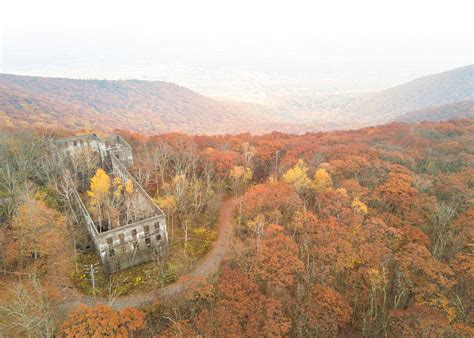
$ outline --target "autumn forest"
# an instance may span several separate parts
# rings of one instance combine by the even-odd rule
[[[276,132],[258,136],[249,134],[203,136],[174,133],[146,136],[122,130],[115,130],[133,147],[134,165],[129,169],[139,183],[166,214],[169,240],[169,256],[109,275],[104,272],[73,209],[66,179],[60,163],[53,161],[50,146],[52,139],[72,135],[71,131],[42,129],[4,130],[0,139],[0,332],[7,336],[136,336],[267,336],[472,337],[474,333],[474,305],[472,294],[474,279],[473,241],[474,235],[474,119],[458,119],[445,122],[397,123],[349,131],[320,132],[295,135]],[[90,203],[93,217],[110,226],[133,216],[132,196],[137,187],[105,173],[92,161],[78,160],[75,170],[88,173],[83,198]],[[90,266],[97,267],[92,285]],[[106,193],[99,201],[99,189]]]

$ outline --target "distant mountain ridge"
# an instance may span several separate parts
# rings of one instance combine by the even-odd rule
[[[91,129],[109,131],[116,129],[126,129],[146,134],[176,131],[191,133],[229,133],[249,130],[255,132],[270,131],[266,128],[279,121],[257,111],[254,106],[213,100],[183,87],[168,82],[129,80],[120,81],[98,80],[81,80],[58,78],[48,78],[0,74],[0,122],[8,126],[19,125],[30,125],[50,127],[59,126],[69,129]]]
[[[260,133],[279,131],[290,133],[336,129],[356,128],[395,121],[408,121],[433,120],[472,116],[472,103],[474,99],[474,64],[437,74],[426,76],[382,91],[349,97],[332,97],[325,99],[309,97],[285,106],[275,108],[235,102],[225,102],[212,99],[176,84],[158,81],[122,80],[81,80],[58,78],[49,78],[0,74],[0,126],[11,127],[31,126],[106,131],[124,129],[148,135],[175,131],[194,134],[217,134],[247,132]]]
[[[386,123],[395,120],[402,115],[417,110],[430,108],[457,102],[474,100],[474,64],[419,78],[391,88],[371,93],[334,95],[323,97],[317,95],[304,97],[295,103],[278,107],[281,116],[292,118],[297,117],[306,122],[318,121],[326,125],[330,123],[338,128],[357,127]]]
[[[431,107],[410,112],[404,114],[396,118],[396,121],[407,122],[435,121],[449,120],[456,118],[469,118],[474,117],[474,101],[467,100],[465,101],[451,103],[435,107]]]
[[[378,92],[363,96],[344,106],[344,110],[349,118],[357,118],[360,122],[365,124],[384,123],[394,120],[399,116],[412,111],[456,102],[474,100],[474,65],[467,66],[432,75],[422,77],[406,83]]]

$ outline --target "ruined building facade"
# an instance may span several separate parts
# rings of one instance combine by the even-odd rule
[[[100,138],[93,134],[60,139],[55,142],[59,150],[68,157],[81,149],[88,148],[100,156],[101,167],[108,173],[121,178],[123,182],[130,180],[134,185],[136,204],[147,217],[137,221],[101,231],[93,220],[87,208],[78,191],[74,190],[72,194],[77,208],[77,212],[82,220],[92,240],[95,250],[99,256],[106,273],[112,273],[145,262],[162,258],[168,254],[168,238],[166,222],[166,217],[164,213],[129,172],[126,167],[133,164],[132,148],[122,137],[115,135],[105,138]]]

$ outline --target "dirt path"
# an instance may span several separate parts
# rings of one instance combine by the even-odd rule
[[[169,298],[177,295],[185,290],[199,279],[210,277],[219,270],[220,265],[226,254],[229,247],[230,247],[234,231],[234,212],[239,200],[237,197],[223,202],[219,213],[218,222],[218,238],[212,248],[204,258],[203,257],[196,267],[189,275],[183,276],[176,282],[167,286],[161,290],[129,295],[117,298],[110,304],[113,308],[120,309],[126,307],[138,307],[153,303],[156,299],[165,298]],[[75,296],[71,297],[66,303],[67,308],[71,308],[81,303],[92,306],[98,303],[108,303],[106,299],[88,296],[75,292]]]

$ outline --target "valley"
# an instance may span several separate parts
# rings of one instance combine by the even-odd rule
[[[276,131],[291,133],[357,128],[385,123],[400,119],[405,114],[418,110],[435,110],[444,105],[461,104],[462,109],[451,109],[450,114],[426,119],[431,120],[472,116],[472,103],[474,99],[474,66],[470,65],[441,73],[428,76],[384,90],[370,93],[325,94],[316,92],[312,95],[287,93],[285,97],[277,96],[270,101],[250,103],[212,99],[175,84],[157,81],[119,80],[78,80],[21,76],[0,74],[0,121],[4,127],[35,126],[46,128],[64,128],[74,130],[96,130],[110,132],[116,129],[129,130],[148,135],[170,132],[184,132],[194,134],[233,134],[247,132],[261,134]]]

